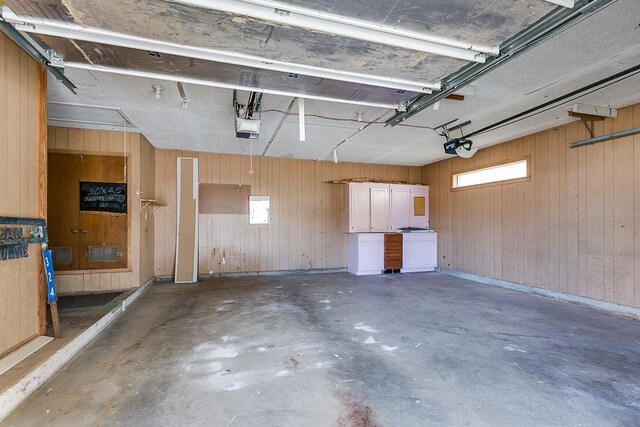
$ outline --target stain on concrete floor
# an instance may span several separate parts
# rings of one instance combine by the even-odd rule
[[[137,425],[294,426],[555,425],[636,425],[640,415],[640,330],[638,321],[571,304],[479,284],[436,273],[365,277],[341,274],[220,278],[193,285],[155,284],[116,323],[6,419],[5,425]]]

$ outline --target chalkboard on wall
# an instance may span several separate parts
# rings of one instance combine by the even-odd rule
[[[127,183],[85,182],[84,182],[80,181],[80,211],[92,211],[118,213],[127,213]]]

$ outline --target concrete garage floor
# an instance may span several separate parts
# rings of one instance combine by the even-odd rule
[[[640,324],[635,320],[599,312],[589,308],[479,284],[437,273],[364,277],[339,274],[219,278],[193,285],[155,284],[108,330],[38,391],[4,422],[8,425],[106,425],[312,426],[539,425],[638,425],[640,418]]]

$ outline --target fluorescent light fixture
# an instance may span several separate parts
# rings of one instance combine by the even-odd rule
[[[117,46],[140,50],[150,51],[186,57],[288,73],[293,73],[316,77],[361,84],[428,94],[433,90],[440,90],[441,83],[418,82],[390,77],[372,75],[285,62],[229,51],[225,51],[166,42],[95,28],[28,17],[18,16],[5,7],[2,10],[4,19],[20,31]]]
[[[333,151],[333,157],[334,163],[338,164],[337,149],[334,148]]]
[[[575,5],[575,0],[546,0],[547,2],[552,3],[557,5],[562,6],[569,8],[573,8]]]
[[[211,81],[202,79],[197,79],[174,75],[167,75],[159,73],[100,66],[82,63],[66,62],[64,68],[78,69],[144,78],[166,81],[188,83],[196,85],[236,90],[250,91],[288,97],[299,97],[303,96],[307,99],[312,99],[321,101],[341,103],[356,105],[362,105],[372,107],[388,109],[394,109],[398,108],[398,104],[386,104],[326,97],[275,90],[257,88]]]
[[[304,8],[288,4],[267,0],[173,0],[174,2],[197,7],[222,11],[232,14],[247,16],[269,22],[274,22],[285,25],[299,27],[314,31],[337,35],[391,46],[481,63],[485,62],[487,54],[495,56],[499,55],[499,48],[477,45],[437,36],[400,29],[371,22]]]
[[[299,138],[300,142],[305,142],[306,137],[305,136],[305,105],[304,98],[298,98],[299,115]]]

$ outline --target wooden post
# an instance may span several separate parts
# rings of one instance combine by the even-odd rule
[[[62,337],[61,331],[60,328],[59,317],[57,305],[57,301],[54,301],[49,304],[50,308],[54,334],[54,338],[58,339]]]
[[[48,134],[47,121],[47,70],[44,66],[38,65],[37,106],[37,186],[37,217],[47,219],[47,138]],[[38,263],[37,298],[37,322],[38,332],[41,336],[46,334],[46,321],[47,287],[46,280],[42,280],[44,276],[42,263]]]

